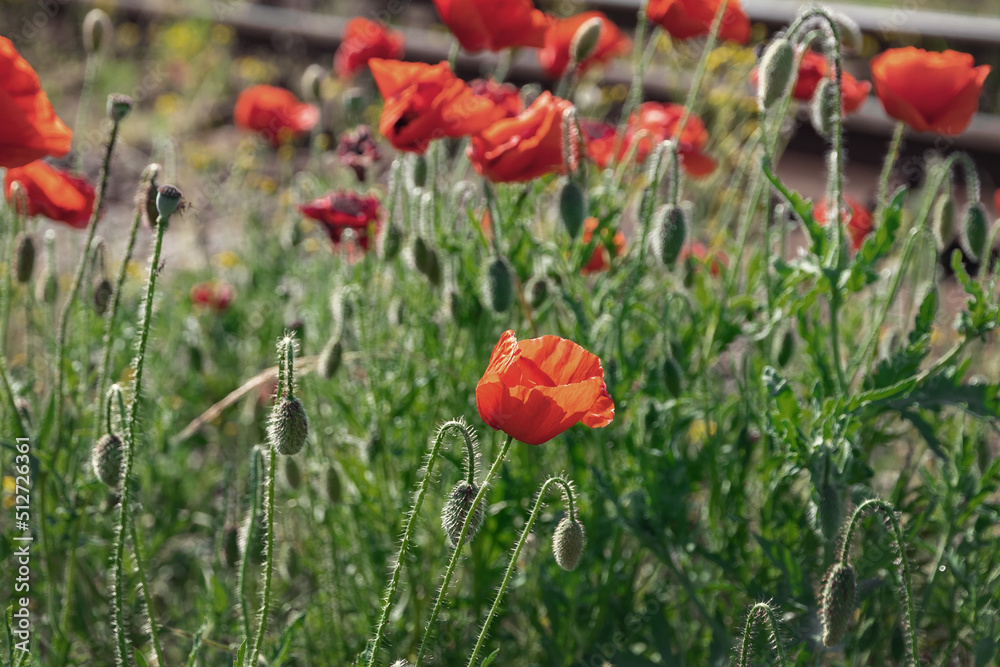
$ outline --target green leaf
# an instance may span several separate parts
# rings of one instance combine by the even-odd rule
[[[245,638],[239,648],[236,655],[234,662],[234,667],[244,667],[245,656],[247,648],[247,643],[248,639]]]
[[[499,649],[495,649],[492,653],[485,658],[480,667],[488,667],[495,660],[499,653]]]
[[[272,663],[272,667],[278,667],[287,658],[296,634],[303,624],[306,615],[304,611],[296,616],[282,634],[279,643],[278,649]]]
[[[142,653],[138,650],[133,650],[134,659],[138,666],[139,667],[148,667],[148,663]]]

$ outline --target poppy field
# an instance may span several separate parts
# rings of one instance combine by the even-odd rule
[[[641,0],[629,25],[583,5],[527,0],[432,0],[422,13],[388,8],[345,19],[337,45],[314,60],[240,34],[229,3],[215,3],[216,18],[158,19],[70,4],[40,27],[18,17],[0,19],[0,460],[1,666],[410,666],[881,665],[987,667],[1000,656],[1000,365],[996,353],[1000,173],[957,145],[1000,110],[996,63],[945,45],[863,33],[848,12],[804,4],[778,32],[753,21],[739,0]],[[851,162],[861,120],[875,116],[893,129],[877,142],[879,165],[867,173]],[[814,132],[823,148],[802,156],[791,149],[797,132]],[[923,141],[934,147],[914,157],[906,145]]]

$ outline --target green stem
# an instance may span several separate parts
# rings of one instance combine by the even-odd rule
[[[163,655],[158,636],[158,632],[152,605],[152,599],[143,561],[141,546],[135,524],[135,518],[133,515],[129,521],[130,537],[138,575],[150,628],[150,637],[156,659],[158,665],[166,665],[163,659]]]
[[[630,115],[639,105],[643,93],[645,67],[644,48],[643,44],[648,21],[647,14],[648,0],[641,0],[637,15],[637,20],[631,66],[633,75],[631,86],[622,111],[621,124],[627,123]]]
[[[263,637],[265,633],[270,609],[270,599],[273,569],[274,535],[274,505],[276,462],[277,454],[273,447],[268,447],[270,460],[267,481],[265,510],[267,514],[267,532],[266,559],[264,573],[261,608],[259,614],[259,621],[252,649],[248,655],[246,667],[255,666],[263,641]]]
[[[250,623],[250,611],[246,593],[246,580],[249,560],[248,553],[253,547],[253,541],[257,539],[256,532],[259,507],[260,465],[259,450],[255,447],[251,453],[251,466],[249,487],[251,500],[249,516],[245,534],[246,541],[240,563],[237,586],[240,602],[242,621],[245,640],[250,638],[252,630]]]
[[[571,520],[576,520],[572,488],[569,482],[561,477],[552,477],[543,484],[537,496],[535,504],[530,516],[523,529],[491,608],[484,623],[474,648],[468,660],[467,667],[473,667],[497,612],[515,568],[519,557],[527,538],[540,511],[546,493],[553,484],[558,484],[562,486],[568,506],[568,513]]]
[[[787,665],[778,629],[778,623],[773,609],[770,604],[763,602],[758,602],[751,607],[748,613],[737,663],[737,667],[746,667],[752,651],[752,639],[755,626],[762,623],[766,625],[771,638],[771,645],[776,655],[778,666],[783,667]]]
[[[6,263],[6,269],[3,273],[3,280],[0,293],[0,353],[5,352],[9,318],[9,312],[11,308],[13,285],[11,277],[14,270],[16,249],[15,247],[19,216],[17,212],[17,202],[15,201],[8,209],[11,213],[11,222],[8,235],[5,255]],[[20,199],[16,195],[15,200]]]
[[[423,475],[410,510],[387,587],[383,599],[382,612],[373,638],[370,645],[370,655],[367,663],[368,667],[374,667],[384,637],[384,633],[392,606],[392,602],[396,595],[402,567],[412,539],[413,529],[431,479],[433,467],[445,436],[449,431],[458,430],[462,435],[466,446],[469,459],[468,472],[468,480],[471,485],[474,481],[476,456],[474,438],[468,425],[462,420],[452,420],[442,425],[438,430],[423,470]]]
[[[877,193],[876,204],[876,210],[874,220],[876,229],[881,226],[882,220],[887,203],[888,186],[893,166],[898,158],[901,143],[905,128],[905,124],[900,120],[896,125],[894,131],[880,176]]]
[[[443,578],[440,590],[435,601],[430,617],[422,637],[414,667],[419,667],[421,661],[427,650],[430,636],[434,627],[439,613],[463,546],[465,545],[467,532],[476,510],[489,488],[490,483],[498,471],[508,452],[513,440],[512,436],[508,435],[498,455],[494,461],[470,507],[455,547],[453,548],[451,557]]]

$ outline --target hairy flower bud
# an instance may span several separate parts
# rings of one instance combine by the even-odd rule
[[[671,267],[679,256],[687,236],[687,226],[686,215],[681,207],[671,204],[666,204],[657,211],[654,221],[653,249],[656,255],[665,266]]]
[[[303,72],[301,79],[301,91],[304,101],[316,103],[322,98],[322,85],[327,73],[323,66],[314,63],[308,66]]]
[[[97,478],[109,487],[116,487],[120,481],[122,460],[123,444],[119,436],[112,433],[102,436],[93,447],[91,463]]]
[[[496,313],[505,312],[511,305],[513,298],[513,286],[509,267],[503,259],[498,257],[491,262],[484,273],[482,281],[482,292],[484,301],[490,305]]]
[[[838,98],[836,85],[830,78],[823,78],[818,85],[809,106],[810,120],[815,131],[824,138],[830,138],[834,131],[835,124],[840,117],[841,111]]]
[[[939,249],[943,249],[949,245],[952,239],[954,232],[954,199],[949,191],[940,195],[935,202],[932,214],[932,229]]]
[[[570,180],[562,187],[559,204],[561,219],[571,239],[575,240],[579,235],[586,216],[586,206],[582,188],[575,182]]]
[[[110,40],[113,33],[113,25],[109,16],[105,11],[96,8],[89,11],[83,20],[82,31],[84,48],[87,54],[104,53],[110,46]]]
[[[133,107],[133,100],[130,96],[122,94],[112,94],[108,96],[107,105],[107,115],[113,122],[117,123],[125,119],[130,113]]]
[[[399,253],[403,244],[403,233],[399,226],[392,222],[387,222],[383,227],[381,242],[379,246],[381,257],[383,261],[388,262],[394,259]]]
[[[238,566],[240,553],[239,548],[239,534],[238,527],[233,523],[227,522],[223,529],[222,541],[223,553],[226,565],[231,568]]]
[[[463,480],[456,484],[449,499],[442,510],[442,525],[453,546],[458,547],[462,529],[472,507],[472,503],[479,490],[478,485]],[[481,502],[473,512],[465,537],[466,541],[470,541],[484,522],[485,513]]]
[[[93,304],[96,314],[103,315],[106,311],[108,305],[113,294],[113,288],[111,283],[108,278],[101,276],[94,282],[93,293]]]
[[[317,371],[319,375],[322,379],[327,380],[334,376],[341,366],[343,351],[343,346],[339,336],[333,336],[324,347],[318,360]]]
[[[760,62],[758,87],[757,96],[760,109],[766,112],[782,97],[791,80],[793,74],[795,55],[794,48],[789,40],[783,37],[778,37],[766,49]]]
[[[342,483],[338,472],[335,466],[331,464],[326,468],[325,475],[325,489],[326,495],[329,501],[334,504],[339,503],[342,498]]]
[[[440,262],[437,254],[434,248],[427,243],[422,236],[416,236],[413,243],[413,251],[414,263],[416,267],[429,281],[432,285],[436,287],[440,286],[442,278],[442,272]]]
[[[302,482],[302,474],[299,465],[294,458],[290,457],[283,458],[284,464],[284,474],[285,480],[290,488],[295,489],[299,489]]]
[[[584,529],[581,522],[564,515],[557,526],[553,535],[553,553],[556,561],[564,570],[571,571],[578,566],[586,540]]]
[[[669,394],[675,399],[680,397],[682,390],[682,371],[677,361],[671,357],[667,357],[663,364],[663,376],[665,385]]]
[[[796,346],[796,340],[793,328],[789,327],[782,332],[776,357],[776,361],[780,367],[784,367],[791,359],[794,353]]]
[[[297,454],[302,449],[306,442],[308,434],[308,419],[300,400],[293,398],[281,398],[273,408],[268,426],[268,438],[270,443],[279,454],[289,456]]]
[[[840,642],[846,632],[854,606],[857,580],[855,569],[852,565],[836,562],[826,575],[822,592],[820,614],[820,619],[822,626],[822,640],[825,646],[830,647],[834,646]]]
[[[988,258],[989,250],[986,246],[988,241],[989,229],[985,210],[982,203],[978,202],[967,207],[963,216],[963,233],[965,249],[973,260],[983,263]]]
[[[828,482],[821,485],[819,492],[819,501],[816,508],[816,522],[825,539],[832,542],[838,537],[844,519],[844,504],[842,495],[836,485]]]
[[[570,52],[575,63],[581,63],[592,55],[598,44],[602,29],[602,19],[599,17],[594,17],[581,24],[573,36],[570,46]]]
[[[525,292],[530,306],[536,309],[542,306],[548,298],[550,289],[548,277],[542,275],[535,275],[525,284]]]
[[[19,283],[25,284],[30,281],[34,268],[36,256],[36,249],[32,235],[24,232],[19,232],[15,241],[15,262],[14,271],[16,278]]]

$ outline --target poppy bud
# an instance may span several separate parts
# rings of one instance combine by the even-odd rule
[[[571,571],[578,566],[586,540],[584,529],[581,522],[564,515],[557,526],[553,535],[553,553],[556,561],[564,570]]]
[[[680,366],[674,358],[669,357],[664,361],[663,368],[663,372],[664,382],[668,392],[674,399],[679,398],[682,392],[682,372]]]
[[[549,282],[545,275],[536,275],[530,279],[526,285],[525,290],[530,306],[536,309],[542,306],[547,299],[549,294]]]
[[[297,454],[305,445],[308,434],[308,419],[303,407],[298,398],[281,398],[273,409],[268,426],[268,438],[270,443],[279,454],[289,456]]]
[[[796,340],[793,330],[789,327],[784,330],[781,336],[779,348],[776,357],[777,362],[780,367],[784,367],[790,360],[794,353],[796,346]]]
[[[109,487],[117,487],[121,475],[122,453],[123,444],[119,436],[112,433],[102,436],[96,443],[92,451],[92,466],[97,478]]]
[[[382,260],[386,262],[392,261],[398,254],[402,247],[403,235],[402,231],[398,225],[392,222],[388,222],[384,226],[380,248]]]
[[[436,287],[440,286],[442,277],[441,266],[436,251],[420,235],[414,238],[413,249],[414,262],[417,269],[428,278],[429,282]]]
[[[935,203],[932,216],[932,229],[939,248],[942,249],[946,247],[950,244],[954,230],[954,202],[950,191],[940,195]]]
[[[819,492],[819,500],[816,510],[816,520],[819,528],[825,539],[832,542],[836,540],[842,526],[844,514],[843,499],[839,490],[835,485],[828,482],[821,485]]]
[[[285,480],[290,488],[295,489],[299,489],[302,481],[301,469],[295,459],[291,457],[286,457],[284,460],[284,472]]]
[[[655,225],[654,235],[652,240],[654,252],[664,265],[669,267],[673,265],[680,253],[687,236],[687,226],[686,217],[682,208],[672,204],[666,204],[658,210],[654,221]]]
[[[586,207],[583,190],[575,181],[569,180],[563,187],[560,194],[560,215],[563,223],[571,239],[575,240],[579,234],[585,219]]]
[[[238,566],[240,553],[239,548],[239,533],[238,528],[235,524],[227,522],[223,529],[223,552],[226,565],[231,568]]]
[[[94,282],[93,303],[95,312],[100,316],[104,314],[106,310],[113,293],[113,288],[110,281],[105,277],[102,276]]]
[[[58,280],[56,274],[50,271],[46,271],[43,283],[42,298],[44,303],[51,305],[56,302],[58,294]]]
[[[598,44],[602,29],[602,19],[599,17],[594,17],[582,23],[574,34],[570,46],[570,52],[575,63],[581,63],[591,56]]]
[[[321,98],[321,92],[323,80],[326,76],[326,70],[320,65],[315,63],[308,66],[303,72],[301,79],[301,92],[304,99],[309,102],[318,102]]]
[[[157,177],[161,169],[160,165],[156,163],[150,163],[144,170],[140,178],[140,184],[136,194],[136,203],[139,209],[144,211],[147,224],[151,227],[155,227],[155,222],[158,215],[156,208],[157,182]]]
[[[113,30],[113,25],[107,13],[100,9],[95,8],[88,12],[83,22],[82,28],[84,49],[88,55],[105,52],[109,47],[110,41]]]
[[[766,49],[761,60],[757,96],[760,110],[766,112],[782,97],[792,77],[795,57],[794,48],[788,39],[781,37],[774,40]]]
[[[423,188],[427,180],[428,167],[426,158],[422,155],[415,155],[412,164],[412,179],[415,186]]]
[[[462,529],[472,507],[473,501],[480,488],[474,483],[471,484],[464,480],[456,484],[448,501],[442,511],[442,525],[453,546],[458,547]],[[465,537],[466,541],[470,541],[483,523],[485,516],[482,502],[474,510]]]
[[[482,287],[483,299],[498,313],[505,312],[511,305],[513,298],[513,286],[509,267],[503,259],[498,257],[491,262],[483,276]]]
[[[158,216],[165,220],[176,211],[181,201],[182,195],[181,190],[170,184],[157,187],[156,205]]]
[[[36,251],[32,235],[20,231],[15,242],[16,247],[15,256],[15,272],[16,278],[19,283],[25,284],[29,282],[33,273],[36,255]]]
[[[107,105],[107,115],[113,122],[118,123],[125,119],[130,113],[133,107],[133,100],[130,96],[122,94],[112,94],[108,96]]]
[[[822,640],[825,646],[830,647],[834,646],[841,641],[847,629],[855,602],[856,584],[856,573],[853,565],[836,562],[826,575],[822,592],[820,614],[820,619],[822,626]]]
[[[967,207],[963,216],[963,232],[966,252],[976,261],[983,262],[988,254],[987,244],[989,228],[986,218],[986,212],[981,202],[977,202],[973,205]]]
[[[349,119],[358,120],[365,109],[365,97],[363,91],[357,87],[353,87],[344,92],[343,97],[344,105]]]
[[[326,468],[325,483],[325,489],[328,500],[333,504],[340,503],[342,496],[342,482],[335,466],[331,464]]]
[[[335,336],[330,339],[324,347],[319,358],[317,368],[319,376],[323,379],[327,380],[334,376],[341,365],[343,352],[343,346],[339,337]]]
[[[810,119],[815,132],[825,138],[829,138],[833,133],[836,121],[840,118],[840,111],[836,85],[834,81],[828,78],[824,78],[819,83],[810,104]]]

